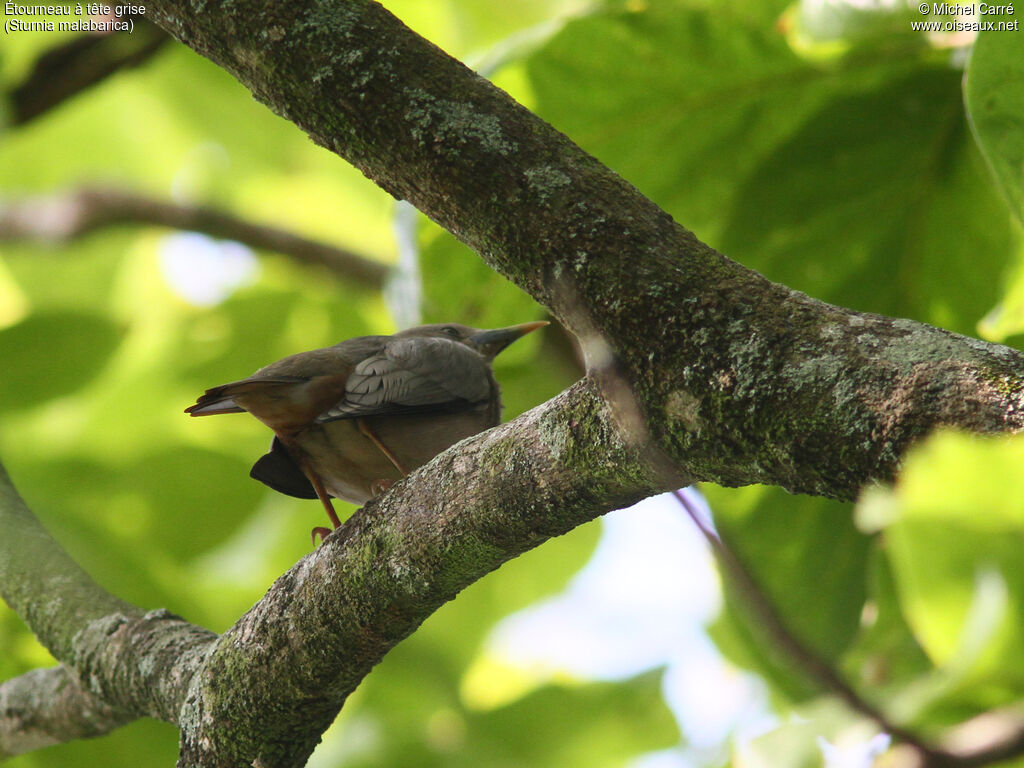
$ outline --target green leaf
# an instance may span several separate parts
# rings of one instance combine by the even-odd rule
[[[1024,331],[1024,248],[1019,245],[1013,255],[1014,263],[1006,277],[1003,294],[998,302],[978,323],[978,333],[980,337],[990,341],[1006,344],[1024,349],[1024,339],[1020,338]]]
[[[825,661],[835,662],[849,646],[859,630],[866,589],[870,539],[857,531],[852,522],[850,505],[812,497],[790,495],[779,489],[758,486],[735,490],[705,486],[705,491],[723,540],[756,583],[759,595],[752,595],[743,584],[733,579],[728,569],[720,565],[726,594],[725,609],[713,631],[716,641],[734,661],[764,673],[791,698],[803,699],[816,689],[779,646],[777,639],[765,631],[761,614],[753,607],[752,600],[766,601],[788,632]]]
[[[534,299],[501,275],[492,270],[474,253],[452,235],[442,230],[435,224],[424,222],[421,232],[421,263],[424,297],[425,321],[445,322],[454,319],[480,328],[499,327],[540,317],[545,312]]]
[[[506,765],[565,766],[620,766],[629,758],[644,752],[671,747],[680,740],[676,724],[661,696],[661,670],[655,670],[628,681],[617,683],[596,683],[575,687],[548,686],[507,707],[478,715],[471,722],[480,726],[473,730],[478,755],[504,753]],[[567,711],[575,714],[571,723],[562,717]],[[480,764],[468,759],[464,765]]]
[[[964,88],[966,106],[975,137],[1011,210],[1020,222],[1024,224],[1024,58],[1019,31],[981,31],[974,45],[967,71]],[[983,21],[1019,23],[1019,15],[981,17]]]
[[[857,688],[863,689],[876,701],[891,701],[902,686],[910,685],[931,671],[932,666],[914,636],[902,612],[890,562],[881,548],[873,547],[869,554],[867,599],[862,613],[860,630],[854,642],[841,658],[841,666],[848,680]]]
[[[0,332],[0,358],[5,362],[0,376],[0,410],[24,409],[74,392],[87,384],[101,371],[120,342],[122,332],[111,321],[97,314],[72,311],[54,311],[31,314],[23,321]]]
[[[859,309],[924,320],[967,333],[998,298],[997,274],[1018,242],[968,135],[960,98],[959,74],[916,41],[905,50],[861,52],[824,65],[799,58],[776,31],[725,11],[696,11],[668,0],[639,4],[644,10],[603,12],[571,22],[527,62],[540,114],[634,184],[705,241],[770,278],[822,299]]]
[[[886,547],[906,619],[930,659],[948,675],[942,693],[960,706],[978,710],[1019,698],[1024,692],[1024,630],[1018,618],[1024,611],[1024,571],[1019,554],[1024,550],[1024,483],[1018,470],[1024,460],[1024,438],[984,438],[941,432],[910,453],[895,489],[885,493],[885,516],[875,518],[883,522]]]
[[[217,452],[187,446],[166,446],[140,457],[135,465],[128,469],[127,474],[145,488],[145,496],[141,500],[147,509],[147,525],[142,535],[155,537],[161,544],[161,548],[184,561],[219,544],[251,514],[265,493],[266,488],[249,477],[250,462]],[[201,525],[181,525],[181,510],[204,510],[214,512],[203,516]],[[302,536],[302,530],[296,526],[295,536]]]
[[[893,66],[883,63],[839,73],[817,66],[796,56],[769,24],[751,22],[743,15],[724,10],[714,13],[669,0],[655,0],[594,14],[571,22],[527,63],[540,114],[679,218],[705,240],[716,240],[736,187],[768,153],[798,130],[807,116],[832,99],[843,86],[867,86],[880,81]]]
[[[1000,294],[994,279],[1012,255],[1014,239],[1009,223],[984,174],[980,160],[967,138],[955,71],[926,68],[861,94],[838,93],[745,181],[726,226],[723,248],[768,276],[827,301],[869,311],[923,320],[968,334]]]
[[[385,0],[382,4],[416,32],[456,57],[472,59],[488,48],[499,46],[528,28],[569,13],[583,11],[589,3],[584,0],[518,0],[514,3],[495,2],[491,0],[435,0],[429,4],[417,0]]]
[[[370,722],[377,736],[360,756],[345,761],[348,766],[443,766],[453,768],[487,765],[574,768],[615,767],[644,752],[670,747],[679,741],[678,728],[661,695],[661,669],[622,682],[546,686],[503,708],[481,712],[463,709],[456,699],[439,696],[434,690],[407,684],[376,691],[390,696],[361,703],[375,705],[373,710],[348,711],[325,741],[320,766],[339,764],[328,756],[335,742],[353,742]],[[406,705],[424,714],[421,720],[411,720],[406,714]],[[439,684],[443,676],[435,675]]]

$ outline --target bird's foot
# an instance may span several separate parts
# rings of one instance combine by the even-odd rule
[[[325,527],[314,527],[311,532],[311,539],[314,546],[317,546],[317,537],[320,536],[321,544],[332,531],[333,530]]]
[[[387,491],[394,485],[396,481],[388,479],[381,479],[370,483],[370,490],[373,496],[376,497],[381,495]]]

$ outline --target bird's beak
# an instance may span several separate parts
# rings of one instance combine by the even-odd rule
[[[549,325],[549,321],[535,321],[498,329],[480,331],[469,338],[469,340],[475,349],[488,359],[492,359],[512,343],[523,336],[539,328]]]

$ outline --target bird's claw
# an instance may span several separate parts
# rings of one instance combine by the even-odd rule
[[[321,544],[332,531],[333,530],[325,527],[314,527],[311,532],[311,538],[313,546],[317,546],[317,536],[320,536]]]

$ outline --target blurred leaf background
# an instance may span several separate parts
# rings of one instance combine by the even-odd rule
[[[384,4],[417,31],[481,71],[650,196],[706,242],[773,279],[842,306],[914,319],[1019,347],[1024,333],[1024,266],[1021,246],[1024,49],[1019,31],[970,36],[912,31],[913,6],[782,0],[520,0],[389,0]],[[61,543],[107,589],[146,608],[164,607],[220,632],[308,549],[307,530],[323,523],[317,505],[278,496],[248,478],[248,466],[267,448],[268,432],[245,416],[190,420],[180,411],[208,386],[236,379],[281,356],[357,335],[395,331],[395,313],[384,296],[275,255],[150,227],[120,226],[58,244],[0,241],[0,454],[25,498]],[[928,733],[1023,698],[1024,486],[1018,480],[1022,442],[940,435],[912,455],[897,487],[871,489],[858,506],[786,494],[773,488],[704,489],[720,531],[794,635],[901,722]],[[319,766],[819,766],[826,759],[818,741],[864,743],[873,730],[834,702],[772,642],[728,577],[725,606],[708,631],[731,664],[759,674],[770,692],[760,736],[728,731],[717,748],[696,750],[696,725],[674,721],[658,664],[603,680],[503,666],[488,639],[499,621],[564,590],[595,550],[601,526],[591,524],[517,559],[461,594],[386,658],[356,693],[313,760]],[[179,202],[209,205],[344,247],[386,264],[397,262],[394,200],[258,103],[226,73],[175,43],[138,69],[123,71],[30,123],[5,128],[0,143],[0,197],[9,202],[98,182]],[[423,320],[497,326],[543,316],[543,310],[446,233],[423,219],[417,222]],[[143,720],[100,740],[55,747],[9,761],[11,767],[171,765],[176,755],[176,732],[168,725]],[[509,418],[562,390],[577,373],[567,350],[538,333],[497,360]],[[52,661],[15,616],[0,606],[0,679]],[[8,94],[61,34],[7,34],[0,49],[0,74]],[[670,624],[681,609],[665,594],[648,612]],[[697,691],[711,706],[719,690]]]

